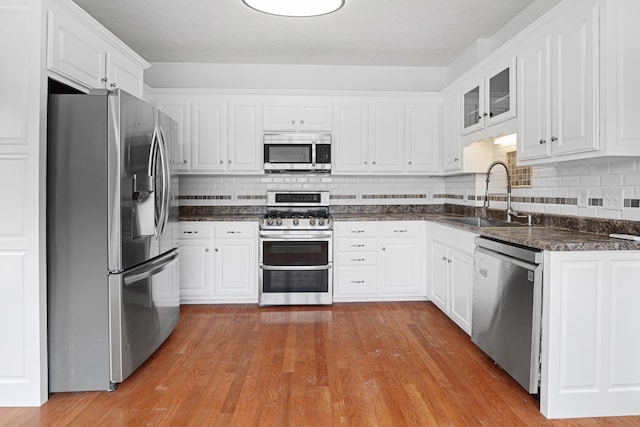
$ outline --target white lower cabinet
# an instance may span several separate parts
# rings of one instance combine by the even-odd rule
[[[544,251],[541,365],[540,410],[548,418],[588,417],[601,417],[640,414],[640,335],[637,330],[640,323],[640,251],[628,250],[613,251],[574,251],[558,252]]]
[[[253,222],[180,222],[180,299],[183,304],[257,302],[257,224]]]
[[[339,222],[334,223],[334,301],[381,301],[404,300],[426,300],[425,270],[423,261],[424,249],[425,223],[421,221],[375,221]]]
[[[467,333],[471,335],[471,321],[473,289],[473,256],[476,234],[462,230],[430,222],[428,232],[428,270],[429,296],[433,303],[437,306]]]

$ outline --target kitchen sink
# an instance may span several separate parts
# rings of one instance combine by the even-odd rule
[[[457,217],[453,218],[443,218],[443,220],[457,223],[470,225],[478,227],[519,227],[526,226],[528,225],[516,222],[510,222],[499,220],[485,219],[473,217]]]

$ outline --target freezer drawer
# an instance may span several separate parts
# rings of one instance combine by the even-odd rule
[[[542,277],[542,265],[528,262],[477,246],[474,261],[474,279],[472,321],[472,341],[478,346],[530,393],[535,394],[538,390],[540,341]]]

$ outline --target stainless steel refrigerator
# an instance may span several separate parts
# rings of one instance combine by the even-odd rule
[[[95,390],[112,390],[148,359],[173,331],[179,319],[177,226],[178,216],[178,178],[173,172],[174,136],[178,134],[176,123],[150,105],[121,90],[109,91],[103,90],[85,94],[50,95],[48,107],[47,184],[47,251],[49,392]]]

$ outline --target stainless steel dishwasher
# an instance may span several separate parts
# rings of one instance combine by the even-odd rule
[[[477,237],[474,261],[474,272],[472,318],[472,341],[477,345],[531,394],[538,393],[539,378],[542,295],[542,251],[482,237]]]

